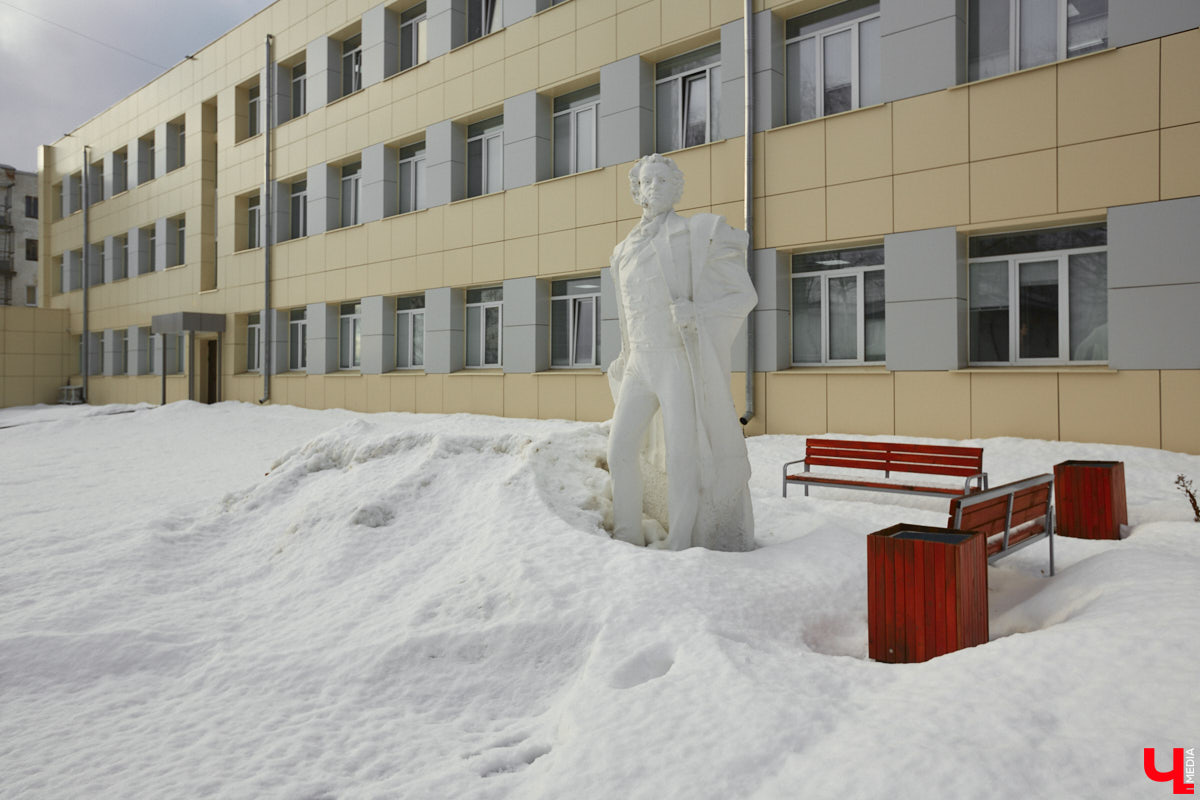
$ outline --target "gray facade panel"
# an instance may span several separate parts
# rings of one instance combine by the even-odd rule
[[[427,57],[431,60],[445,54],[465,41],[466,27],[465,0],[427,0],[426,10],[427,20]]]
[[[608,166],[634,160],[652,152],[654,146],[653,67],[636,55],[602,66],[600,72],[600,114],[598,138],[598,166]]]
[[[1195,0],[1108,0],[1108,34],[1110,47],[1120,47],[1200,27],[1200,3]]]
[[[1130,287],[1200,282],[1200,196],[1180,199],[1110,208],[1108,218],[1108,280],[1110,289]]]
[[[890,371],[938,371],[958,369],[966,365],[966,340],[965,329],[967,302],[956,298],[886,303],[886,365]]]
[[[880,5],[881,29],[882,35],[887,35],[924,25],[950,17],[956,17],[964,21],[967,19],[967,0],[883,0]]]
[[[881,36],[881,59],[884,66],[882,78],[882,100],[886,102],[942,90],[963,83],[966,77],[966,21],[956,16],[949,16],[920,26]]]
[[[1200,369],[1200,313],[1200,283],[1116,289],[1109,291],[1109,365],[1116,369]]]
[[[790,256],[772,249],[752,250],[750,268],[752,281],[758,296],[755,310],[790,310]]]
[[[364,88],[379,82],[398,71],[399,67],[399,16],[388,9],[382,4],[366,11],[362,18],[362,84]]]
[[[361,370],[363,374],[380,374],[392,370],[395,366],[394,340],[395,318],[395,299],[390,296],[371,296],[362,298],[362,339]]]
[[[466,188],[465,157],[466,145],[464,128],[447,120],[427,127],[425,143],[426,149],[425,163],[426,167],[426,199],[428,208],[465,198]]]
[[[337,304],[313,303],[306,306],[307,356],[307,365],[306,369],[308,374],[324,374],[338,371],[338,339],[339,309]]]
[[[507,320],[504,326],[502,363],[503,371],[507,373],[533,373],[549,369],[549,325],[508,325]]]
[[[966,298],[966,238],[959,236],[953,226],[886,235],[884,239],[885,257],[885,289],[887,302],[956,298]]]
[[[443,287],[425,291],[425,371],[434,374],[444,374],[463,369],[465,360],[464,339],[465,309],[465,291]]]

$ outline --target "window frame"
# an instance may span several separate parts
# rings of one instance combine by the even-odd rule
[[[502,287],[492,286],[468,291],[464,311],[464,369],[491,369],[503,367],[503,302]],[[486,361],[487,324],[487,311],[492,308],[497,308],[497,360],[493,363]],[[470,326],[469,320],[473,309],[477,309],[479,317],[479,364],[470,364],[470,344],[467,340]],[[472,302],[470,298],[472,293],[481,293],[499,290],[501,299],[480,300]]]
[[[261,207],[261,192],[247,196],[246,205],[246,222],[247,226],[246,237],[246,249],[255,249],[262,246]]]
[[[148,253],[148,257],[146,260],[148,268],[144,274],[153,273],[157,271],[157,226],[148,226],[148,245],[147,249]]]
[[[25,217],[29,219],[39,219],[39,198],[35,195],[24,195],[24,201]]]
[[[25,260],[30,261],[38,261],[38,247],[39,239],[27,237],[24,239],[25,247]]]
[[[1071,359],[1070,334],[1070,256],[1100,253],[1105,254],[1106,294],[1107,290],[1107,260],[1108,244],[976,257],[967,261],[968,365],[974,367],[1053,366],[1088,366],[1107,365],[1109,360],[1075,360]],[[1009,361],[988,361],[971,359],[972,345],[970,338],[972,312],[970,289],[973,266],[980,264],[1005,263],[1007,268],[1007,316]],[[1059,355],[1052,357],[1020,357],[1021,318],[1020,273],[1021,264],[1057,261],[1056,282],[1057,294],[1057,346]]]
[[[845,19],[834,18],[826,25],[785,39],[785,82],[789,83],[801,77],[790,75],[788,55],[793,45],[799,48],[802,42],[811,39],[816,42],[814,57],[815,73],[813,83],[815,93],[814,104],[814,117],[801,118],[798,108],[795,114],[790,106],[791,91],[789,86],[785,91],[785,116],[788,124],[823,118],[831,113],[843,113],[863,107],[861,100],[862,81],[861,77],[862,23],[881,20],[881,13],[878,2],[861,9],[861,16]],[[850,32],[851,95],[850,108],[837,112],[826,112],[824,84],[825,70],[825,39],[846,32]],[[802,19],[804,15],[792,19]]]
[[[302,371],[307,369],[307,307],[289,310],[288,329],[288,363],[290,371]]]
[[[501,11],[502,0],[466,0],[467,6],[465,13],[466,20],[465,39],[465,44],[483,38],[498,29],[495,23],[497,12]],[[479,32],[472,36],[473,14],[479,15]]]
[[[186,264],[186,216],[181,216],[173,220],[176,226],[175,237],[175,251],[173,255],[173,263],[169,266],[181,266]]]
[[[293,181],[289,186],[289,240],[307,237],[308,208],[307,187],[307,179]]]
[[[426,150],[424,142],[399,149],[397,165],[397,186],[398,200],[397,209],[399,214],[409,213],[427,207],[425,192],[426,185],[425,174]],[[409,181],[410,197],[406,198],[404,175],[406,165],[412,176]]]
[[[289,103],[290,119],[294,119],[307,114],[307,107],[306,88],[307,84],[306,63],[302,61],[290,68],[290,94]]]
[[[568,106],[560,111],[553,112],[551,122],[554,177],[559,177],[593,169],[598,165],[598,125],[600,97],[598,85],[554,99],[556,105],[561,99]],[[579,138],[579,116],[586,111],[592,111],[591,126],[591,167],[581,171],[578,164]],[[566,172],[558,172],[558,159],[557,120],[562,117],[568,118],[567,138],[569,147],[568,168]],[[594,99],[585,99],[582,94],[595,88]],[[571,96],[582,96],[577,101],[571,101]]]
[[[427,11],[426,4],[422,2],[401,13],[399,23],[398,64],[401,72],[415,67],[427,62]],[[412,63],[406,64],[404,59],[405,43],[411,39],[413,58]]]
[[[118,345],[115,351],[117,354],[114,360],[113,375],[123,375],[128,374],[128,328],[121,328],[114,331],[114,338]]]
[[[259,85],[257,84],[247,88],[247,138],[255,136],[261,132],[259,123],[260,115],[261,91]]]
[[[716,140],[719,119],[720,83],[721,56],[719,43],[704,46],[656,64],[656,77],[654,85],[655,139],[656,152],[663,153],[711,143]],[[679,147],[665,148],[659,140],[659,120],[661,113],[659,98],[659,86],[679,81],[677,125],[675,133],[678,137]],[[688,145],[686,127],[689,92],[687,85],[701,75],[705,76],[706,108],[705,133],[703,141]],[[657,78],[657,70],[663,66],[716,47],[715,61],[661,78]],[[717,81],[713,75],[714,69],[717,73]]]
[[[886,309],[884,320],[885,329],[884,352],[880,359],[867,359],[866,278],[868,273],[881,273],[886,287],[886,267],[884,249],[882,245],[859,248],[846,248],[842,250],[810,252],[793,256],[789,281],[790,363],[793,367],[868,366],[884,365],[886,361]],[[854,358],[833,358],[830,354],[830,319],[829,280],[855,277],[855,319],[856,353]],[[820,278],[820,336],[820,359],[816,361],[797,361],[795,350],[796,326],[799,319],[795,307],[795,285],[797,280]],[[869,249],[878,250],[880,263],[853,265],[817,270],[795,271],[795,257],[829,255],[833,256],[850,251],[864,251]]]
[[[246,338],[246,372],[261,372],[262,366],[262,335],[261,312],[254,312],[247,315]]]
[[[362,164],[360,160],[342,166],[339,185],[339,219],[341,228],[349,227],[360,224],[361,218],[362,184]],[[350,203],[349,209],[347,205],[347,186],[351,186]],[[346,217],[350,217],[349,222]]]
[[[551,287],[550,342],[550,369],[587,369],[599,367],[599,355],[601,331],[600,302],[601,293],[600,276],[566,279],[552,282]],[[579,320],[578,309],[585,302],[590,302],[592,307],[591,349],[592,357],[590,362],[577,361],[577,350],[579,331]],[[555,314],[556,304],[564,304],[566,308],[569,364],[556,364],[554,356],[555,342]],[[580,281],[596,282],[595,291],[572,292],[572,285]],[[555,294],[555,290],[560,287],[564,290],[561,294]]]
[[[341,97],[345,97],[363,89],[362,74],[362,38],[361,33],[356,33],[342,41],[341,65],[342,73]]]
[[[502,115],[477,123],[479,131],[471,136],[469,128],[466,143],[466,197],[484,196],[503,190],[503,170],[504,128]],[[500,186],[494,187],[490,185],[491,160],[488,154],[490,142],[498,140],[498,150],[500,157]],[[480,172],[480,192],[471,194],[471,180],[473,161],[471,157],[471,146],[472,142],[480,142],[479,168]]]
[[[970,49],[973,33],[975,40],[979,38],[974,28],[968,3],[967,44],[967,60],[968,82],[973,82],[1059,62],[1109,48],[1108,22],[1109,16],[1107,3],[1105,7],[1105,35],[1099,46],[1086,49],[1073,55],[1068,52],[1069,26],[1070,15],[1068,10],[1071,0],[1055,0],[1056,6],[1056,49],[1055,58],[1050,61],[1025,65],[1021,65],[1021,0],[1008,0],[1008,66],[1006,70],[986,75],[980,75],[977,60],[978,54]]]
[[[354,301],[339,304],[338,344],[338,364],[340,370],[350,370],[361,369],[361,301]],[[348,334],[352,343],[348,352],[344,348],[346,334],[342,329],[348,326]],[[349,362],[342,357],[349,354]]]
[[[423,295],[397,298],[397,306],[395,314],[395,343],[394,364],[396,370],[424,370],[424,357],[425,307]],[[414,333],[420,325],[422,347],[420,361],[417,360],[414,346],[415,340]],[[407,342],[402,364],[401,351],[401,341]],[[406,333],[402,341],[400,332],[402,326]]]

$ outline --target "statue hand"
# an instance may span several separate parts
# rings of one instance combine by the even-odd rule
[[[671,304],[670,308],[673,321],[679,328],[687,330],[693,330],[696,326],[696,317],[695,308],[693,302],[689,300],[677,300]]]

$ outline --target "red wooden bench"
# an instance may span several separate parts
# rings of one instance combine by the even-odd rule
[[[808,438],[805,458],[786,463],[783,468],[783,496],[787,498],[788,484],[803,484],[807,497],[809,485],[839,486],[847,488],[941,496],[958,496],[988,488],[987,475],[982,469],[983,448],[885,442]],[[947,476],[964,478],[963,488],[923,484],[886,482],[857,476],[834,474],[812,474],[810,467],[827,467],[882,471],[887,479],[894,472]],[[789,466],[804,464],[803,472],[789,473]]]
[[[982,532],[988,536],[986,551],[989,564],[1043,538],[1049,539],[1049,574],[1054,575],[1053,532],[1053,474],[1043,474],[1038,476],[1006,484],[981,492],[951,499],[949,509],[948,529]]]

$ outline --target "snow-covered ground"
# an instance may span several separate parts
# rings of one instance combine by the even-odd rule
[[[898,522],[945,525],[945,500],[825,489],[779,497],[779,466],[803,453],[802,437],[768,436],[749,440],[759,550],[745,554],[646,551],[609,539],[605,424],[174,403],[165,407],[40,407],[0,410],[0,798],[572,798],[1153,798],[1172,792],[1143,775],[1143,747],[1159,747],[1159,768],[1168,768],[1167,748],[1200,746],[1200,528],[1172,481],[1181,472],[1200,480],[1200,457],[1137,448],[1004,439],[981,440],[992,485],[1043,472],[1068,457],[1125,461],[1132,532],[1120,543],[1057,539],[1057,576],[1045,578],[1046,544],[1039,542],[989,569],[991,642],[917,665],[886,665],[867,660],[865,533]]]

